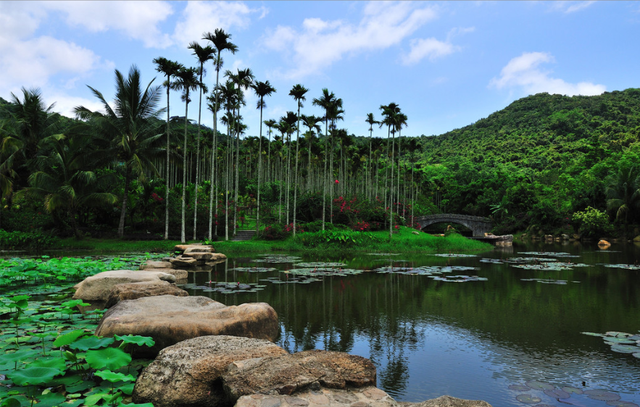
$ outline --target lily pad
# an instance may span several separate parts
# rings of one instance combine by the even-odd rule
[[[591,336],[604,337],[605,335],[603,334],[591,332],[581,332],[581,334]]]
[[[298,263],[297,262],[296,267],[303,268],[338,268],[346,266],[346,263],[336,262],[307,262],[305,263]]]
[[[632,356],[636,358],[640,359],[640,352],[636,353],[633,353]]]
[[[545,394],[550,397],[558,399],[565,399],[571,397],[570,393],[567,392],[561,389],[555,388],[554,389],[548,390],[544,390],[544,394]]]
[[[610,406],[619,407],[639,407],[638,404],[630,402],[622,401],[623,400],[619,400],[615,401],[608,401],[606,404]]]
[[[619,353],[628,353],[632,354],[640,351],[640,347],[631,345],[624,345],[616,344],[611,347],[612,351]]]
[[[564,386],[566,387],[562,387],[562,390],[568,393],[573,394],[583,394],[583,390],[581,390],[581,389],[568,386]]]
[[[262,273],[271,272],[277,271],[277,269],[272,267],[236,267],[228,271],[232,271],[241,272],[258,273]]]
[[[479,257],[476,255],[466,254],[442,253],[434,254],[434,256],[440,257],[451,258],[466,258]]]
[[[525,404],[535,404],[540,402],[541,400],[539,397],[533,396],[529,394],[521,394],[515,397],[517,398],[515,399]]]
[[[262,262],[274,264],[296,263],[302,261],[301,257],[296,256],[280,255],[261,255],[264,257],[254,260],[257,262]]]
[[[531,389],[527,386],[522,384],[513,384],[509,386],[508,385],[508,389],[516,391],[527,391]]]
[[[526,384],[528,386],[532,389],[545,391],[543,390],[553,390],[554,386],[548,383],[539,381],[527,381]]]
[[[604,401],[617,401],[621,398],[618,394],[610,392],[606,390],[598,389],[593,390],[585,390],[584,393],[586,395],[590,398],[595,400]]]
[[[630,270],[640,270],[640,265],[622,264],[604,264],[605,267],[610,268],[616,268]]]

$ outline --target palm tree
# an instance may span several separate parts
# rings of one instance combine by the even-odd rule
[[[277,127],[277,122],[273,119],[268,119],[270,120],[265,120],[264,123],[268,128],[268,149],[267,156],[268,160],[267,171],[267,177],[266,181],[271,181],[271,174],[270,176],[271,170],[270,158],[271,156],[271,138],[272,130]]]
[[[221,29],[215,29],[213,34],[209,32],[203,34],[203,39],[210,41],[218,52],[214,64],[216,72],[216,81],[214,89],[217,89],[219,84],[219,73],[222,66],[222,61],[221,57],[222,51],[229,50],[233,55],[237,50],[237,46],[229,41],[232,35],[226,33]],[[213,208],[214,187],[212,187],[210,193],[209,223],[208,238],[212,240]],[[213,137],[217,137],[217,116],[218,106],[220,105],[219,96],[216,92],[216,99],[214,104],[215,108],[213,112],[214,117],[213,120]],[[213,177],[214,173],[213,172],[215,156],[215,152],[213,150],[211,160],[211,180],[212,186],[214,182]]]
[[[308,159],[307,175],[308,183],[308,189],[312,188],[311,187],[310,181],[311,167],[311,150],[314,134],[314,130],[318,133],[322,130],[318,124],[318,123],[323,121],[323,118],[312,115],[309,116],[303,115],[301,116],[303,124],[309,129],[305,134],[305,138],[307,139]]]
[[[19,155],[22,151],[23,144],[17,135],[15,128],[11,126],[8,120],[2,120],[0,123],[0,213],[1,215],[4,206],[3,199],[7,199],[8,207],[12,206],[9,203],[14,190],[14,183],[17,176],[15,169],[15,164]],[[1,217],[0,215],[0,227],[1,227]]]
[[[166,76],[165,84],[167,95],[167,106],[166,110],[167,114],[166,127],[166,134],[167,138],[166,151],[165,190],[165,226],[164,239],[167,240],[169,233],[169,190],[170,192],[169,181],[170,155],[170,100],[171,78],[176,76],[180,69],[184,67],[180,64],[162,57],[158,57],[152,61],[157,65],[156,70]]]
[[[372,199],[370,186],[371,182],[369,178],[371,174],[371,168],[370,168],[372,161],[372,139],[373,125],[379,123],[374,117],[373,113],[368,113],[365,121],[370,125],[369,132],[370,132],[369,147],[369,158],[367,168],[367,187],[369,188],[369,192],[367,195],[369,199]]]
[[[251,86],[259,99],[257,103],[257,109],[260,109],[260,125],[259,138],[258,161],[258,172],[256,214],[256,233],[259,233],[260,221],[260,209],[261,187],[261,175],[262,169],[261,165],[262,159],[262,134],[263,110],[266,106],[264,99],[265,96],[270,96],[277,91],[272,87],[268,80],[264,82],[257,81]]]
[[[625,235],[628,224],[629,213],[634,214],[640,207],[640,167],[637,165],[621,164],[618,168],[617,172],[610,175],[605,179],[607,202],[607,209],[616,214],[615,219],[624,223],[625,231]]]
[[[203,81],[204,67],[206,61],[213,60],[216,52],[216,50],[210,46],[203,47],[196,42],[191,42],[188,47],[188,48],[193,50],[193,54],[197,57],[200,66],[198,71],[200,84],[199,89],[199,108],[198,119],[197,142],[196,165],[195,190],[194,203],[193,237],[196,241],[197,229],[198,190],[199,185],[200,151],[201,119],[202,109],[202,97],[203,91],[206,92],[206,88]]]
[[[127,207],[129,187],[132,174],[144,178],[144,169],[157,170],[150,159],[163,153],[158,146],[162,134],[157,132],[157,126],[149,119],[158,117],[163,111],[157,109],[160,97],[160,86],[153,87],[153,79],[143,91],[141,87],[140,72],[137,67],[133,64],[126,79],[119,70],[115,69],[116,85],[116,92],[113,109],[108,103],[102,93],[92,87],[88,86],[94,94],[103,105],[105,112],[93,112],[85,107],[81,106],[75,108],[75,112],[78,117],[85,120],[91,120],[97,133],[98,141],[109,143],[105,148],[107,154],[101,154],[102,158],[114,160],[123,164],[125,173],[124,188],[118,233],[121,238],[124,234],[124,226]]]
[[[400,112],[400,108],[397,104],[392,102],[388,105],[380,105],[384,119],[381,123],[381,126],[386,124],[388,128],[388,140],[390,133],[392,135],[391,152],[391,178],[389,214],[389,230],[390,238],[392,238],[393,226],[393,211],[394,201],[393,197],[394,183],[394,145],[396,126],[398,120],[397,116]]]
[[[177,75],[177,79],[173,85],[175,90],[180,90],[183,92],[182,99],[185,103],[184,133],[183,150],[183,159],[182,196],[181,201],[182,205],[181,222],[181,242],[186,244],[186,193],[187,171],[187,145],[188,137],[187,133],[188,125],[188,104],[191,102],[190,97],[190,92],[202,87],[202,83],[197,79],[197,69],[193,68],[182,68]]]
[[[25,184],[28,176],[32,171],[34,160],[37,155],[40,141],[44,138],[55,133],[58,122],[59,115],[53,112],[54,104],[47,106],[45,104],[40,89],[29,89],[21,88],[22,94],[22,100],[11,92],[11,101],[13,105],[9,107],[9,113],[13,120],[17,139],[21,141],[22,146],[21,151],[15,158],[16,180],[21,183]]]
[[[29,178],[29,188],[22,190],[26,193],[31,193],[44,198],[44,208],[50,213],[60,210],[65,210],[76,238],[82,238],[76,218],[80,208],[98,206],[104,204],[113,204],[117,202],[117,197],[109,192],[105,192],[113,182],[114,177],[111,173],[99,174],[91,170],[87,162],[88,153],[92,140],[83,134],[68,138],[64,135],[59,134],[42,140],[50,147],[50,153],[45,156],[38,156],[38,170],[32,173]]]
[[[241,103],[238,103],[236,108],[237,110],[236,114],[239,119],[240,115],[240,106],[244,104],[244,98],[243,89],[246,90],[251,86],[254,80],[254,76],[250,68],[242,69],[238,69],[235,74],[228,70],[225,74],[228,78],[236,84],[240,93],[240,99]],[[234,207],[234,219],[233,236],[236,236],[237,216],[237,206],[239,190],[239,162],[240,150],[239,152],[240,144],[240,132],[236,130],[236,157],[235,180]]]
[[[298,109],[297,114],[297,130],[295,162],[294,178],[295,176],[294,185],[294,192],[293,215],[293,235],[295,238],[296,230],[296,213],[297,201],[298,179],[297,181],[298,173],[298,165],[299,159],[298,155],[299,149],[300,123],[301,118],[300,113],[301,106],[303,108],[302,101],[306,101],[305,95],[309,90],[300,84],[296,84],[291,90],[289,94],[291,96],[297,101],[297,105]]]
[[[332,105],[336,103],[336,98],[334,92],[329,92],[327,88],[322,88],[322,97],[313,99],[312,104],[320,107],[325,110],[325,115],[324,119],[325,123],[325,136],[328,137],[328,124],[330,116],[329,111]],[[327,185],[328,180],[327,175],[327,157],[326,157],[328,150],[327,144],[329,138],[325,138],[325,143],[324,177],[322,220],[322,230],[325,230]]]

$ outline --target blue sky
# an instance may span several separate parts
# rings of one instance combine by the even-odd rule
[[[639,86],[640,58],[637,41],[640,36],[640,2],[589,1],[519,2],[257,2],[173,2],[151,1],[104,2],[2,1],[0,5],[0,97],[9,100],[12,92],[19,96],[20,88],[40,88],[47,103],[57,102],[54,110],[70,116],[74,106],[100,107],[86,85],[99,89],[109,100],[114,93],[114,68],[126,74],[133,63],[141,69],[145,84],[157,76],[155,84],[162,85],[163,78],[155,70],[153,59],[161,56],[192,67],[198,64],[186,45],[195,40],[206,46],[201,34],[221,28],[230,33],[239,50],[235,55],[223,54],[224,70],[251,68],[257,80],[269,80],[278,92],[266,100],[264,119],[277,119],[297,106],[288,93],[298,83],[309,89],[303,113],[322,115],[322,111],[310,102],[327,88],[343,99],[345,114],[340,126],[357,135],[368,135],[367,112],[380,119],[380,105],[396,102],[409,119],[403,136],[436,135],[470,124],[525,96],[541,92],[589,95]],[[259,111],[255,109],[256,97],[249,91],[243,113],[248,135],[258,135]],[[185,107],[176,91],[172,93],[172,115],[182,115]],[[216,78],[212,64],[204,81],[211,87]],[[189,116],[197,121],[197,98],[193,98]],[[212,118],[207,112],[202,123],[212,127]],[[376,128],[373,135],[386,136],[384,130]]]

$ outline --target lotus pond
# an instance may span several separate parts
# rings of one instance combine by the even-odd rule
[[[631,407],[640,405],[640,266],[640,248],[632,245],[613,247],[608,251],[577,245],[538,244],[472,255],[451,253],[436,255],[370,254],[349,258],[317,258],[269,255],[231,258],[212,269],[192,273],[185,288],[193,295],[205,295],[229,305],[253,301],[266,301],[277,310],[281,324],[280,345],[291,352],[312,349],[343,351],[370,358],[378,368],[378,386],[400,401],[416,402],[446,394],[461,398],[486,400],[494,406],[610,406]]]
[[[378,385],[398,400],[416,402],[446,394],[461,398],[486,400],[494,406],[610,406],[631,407],[640,405],[640,266],[640,248],[628,244],[605,251],[578,245],[567,246],[539,244],[477,254],[447,253],[436,255],[409,255],[393,253],[373,253],[346,258],[316,258],[303,255],[257,255],[249,257],[233,257],[211,269],[193,271],[184,287],[193,295],[205,295],[228,305],[254,301],[266,301],[277,310],[282,327],[278,344],[291,352],[315,348],[348,352],[370,358],[378,368]],[[33,295],[24,313],[35,320],[26,324],[31,330],[19,330],[7,319],[0,321],[1,336],[0,351],[12,353],[18,349],[54,356],[60,329],[68,335],[79,329],[87,330],[79,341],[100,341],[89,336],[98,316],[80,316],[72,310],[70,281],[111,268],[134,268],[145,258],[87,259],[75,260],[42,260],[48,266],[17,264],[2,282],[4,312],[12,310],[11,299],[20,294]],[[107,405],[126,398],[130,384],[143,364],[116,369],[83,365],[93,376],[73,377],[76,366],[66,359],[66,367],[76,382],[65,385],[67,402],[59,405]],[[55,405],[60,392],[45,390],[34,405]],[[3,357],[4,375],[15,368],[14,361]],[[96,378],[96,374],[111,376],[111,381]],[[30,405],[29,397],[21,397],[22,405]]]

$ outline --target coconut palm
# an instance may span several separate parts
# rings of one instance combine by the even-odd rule
[[[302,102],[306,100],[305,95],[309,90],[300,84],[295,84],[289,93],[290,97],[291,96],[296,100],[298,109],[297,114],[297,130],[295,162],[294,178],[295,176],[294,185],[294,192],[293,215],[293,237],[296,233],[296,213],[297,201],[298,179],[297,181],[298,173],[298,165],[299,159],[298,154],[299,150],[300,128],[300,122],[301,118],[300,114],[300,110],[303,106]]]
[[[188,47],[188,48],[192,50],[197,59],[200,64],[198,72],[199,76],[199,80],[202,86],[199,86],[199,105],[198,120],[197,141],[196,166],[195,183],[194,206],[193,235],[193,239],[196,240],[197,230],[197,220],[198,198],[199,177],[200,161],[200,144],[201,126],[202,104],[202,99],[203,91],[206,92],[203,80],[203,76],[205,71],[204,65],[208,60],[213,60],[216,53],[215,49],[208,45],[203,47],[196,42],[191,42]]]
[[[390,164],[391,174],[391,179],[389,213],[389,230],[390,238],[392,237],[393,227],[393,211],[394,201],[393,197],[394,183],[394,145],[396,126],[398,119],[398,114],[400,113],[400,109],[397,104],[392,102],[388,105],[380,105],[384,119],[380,125],[387,125],[388,129],[388,140],[392,135]]]
[[[152,118],[156,118],[164,111],[156,109],[160,99],[160,86],[152,86],[154,79],[149,83],[143,91],[141,85],[140,70],[134,65],[130,70],[126,79],[119,70],[115,69],[116,85],[116,91],[113,107],[108,103],[102,93],[92,87],[88,86],[104,107],[104,112],[94,112],[82,106],[76,107],[75,112],[78,117],[84,120],[89,120],[94,127],[96,143],[101,149],[100,158],[107,159],[123,164],[125,173],[122,203],[118,232],[119,237],[123,236],[131,176],[135,175],[144,180],[145,168],[157,172],[151,159],[163,153],[158,144],[162,135]]]
[[[49,153],[37,158],[37,170],[29,176],[29,186],[23,193],[34,194],[44,199],[44,207],[49,214],[59,210],[65,210],[76,239],[82,237],[76,218],[80,209],[84,207],[93,207],[105,204],[113,204],[117,202],[117,197],[108,191],[109,185],[113,184],[114,177],[112,173],[99,174],[89,169],[88,153],[92,143],[92,139],[83,134],[68,138],[61,134],[45,138],[42,143],[47,144]]]
[[[188,106],[191,101],[190,96],[191,91],[195,91],[204,85],[198,80],[196,68],[182,68],[177,74],[177,78],[173,85],[174,89],[182,91],[182,99],[185,103],[184,131],[183,150],[183,160],[182,195],[181,202],[182,206],[181,219],[181,242],[186,244],[186,193],[187,171],[187,145],[188,137],[187,133],[188,125]]]
[[[257,103],[257,109],[260,109],[260,126],[259,137],[258,160],[258,173],[256,209],[256,233],[259,233],[260,221],[260,209],[261,187],[261,177],[262,169],[261,165],[262,161],[262,134],[263,114],[263,110],[266,106],[264,99],[265,96],[270,96],[277,91],[272,87],[268,80],[264,82],[257,81],[251,86],[259,99]]]
[[[15,164],[22,151],[23,143],[19,138],[15,129],[7,119],[0,121],[0,204],[3,198],[8,200],[8,207],[12,206],[9,203],[14,190],[14,185],[17,174],[15,170]],[[4,206],[4,202],[0,206],[0,215]],[[1,216],[0,218],[0,228],[1,226]]]
[[[607,209],[615,214],[616,220],[623,222],[626,231],[629,219],[629,214],[633,215],[640,207],[640,167],[637,165],[621,164],[616,172],[610,175],[605,179],[607,202]]]
[[[203,34],[203,39],[210,41],[213,45],[217,52],[216,58],[214,64],[216,72],[216,80],[214,89],[217,89],[219,85],[219,75],[222,63],[221,55],[223,51],[228,51],[234,54],[238,49],[236,45],[230,42],[231,35],[226,33],[221,29],[215,29],[214,33],[209,32]],[[212,240],[213,210],[213,206],[214,188],[212,187],[210,192],[209,215],[209,223],[208,238]],[[215,108],[213,112],[214,117],[213,120],[213,137],[217,137],[217,112],[220,105],[219,97],[216,93],[216,99],[214,104]],[[211,182],[213,187],[214,180],[213,178],[214,174],[213,169],[214,169],[215,151],[212,151],[211,162]]]
[[[166,80],[164,84],[167,94],[167,106],[166,111],[167,115],[166,126],[166,135],[167,139],[166,146],[165,191],[165,226],[164,239],[167,240],[169,233],[169,193],[170,189],[169,182],[170,154],[170,99],[171,79],[176,76],[180,69],[184,67],[180,64],[162,57],[158,57],[152,61],[157,65],[156,70],[166,76]]]
[[[323,121],[323,118],[312,115],[309,116],[303,115],[301,116],[303,124],[309,129],[305,134],[305,138],[307,142],[308,157],[308,161],[307,174],[308,184],[307,188],[310,189],[311,187],[310,181],[311,177],[311,152],[313,140],[314,135],[322,130],[318,124]]]

